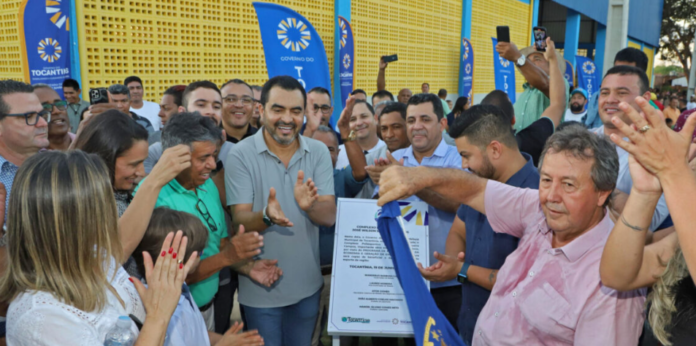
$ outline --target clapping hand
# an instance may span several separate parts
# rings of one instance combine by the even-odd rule
[[[283,274],[282,270],[277,266],[278,260],[259,259],[259,260],[254,261],[249,271],[248,276],[253,280],[264,286],[269,287],[273,285]]]
[[[184,237],[182,231],[178,231],[175,235],[169,232],[162,245],[161,254],[153,266],[153,260],[148,252],[143,252],[143,258],[145,270],[145,275],[148,285],[147,289],[138,279],[130,278],[141,298],[147,314],[147,318],[168,322],[177,306],[181,295],[182,286],[186,277],[194,263],[198,253],[194,251],[186,263],[182,262],[186,250],[188,238]]]
[[[294,192],[295,198],[301,210],[307,212],[311,209],[318,197],[317,192],[319,191],[310,177],[305,183],[304,180],[304,173],[301,169],[299,172],[298,170],[297,180],[294,188]]]
[[[264,345],[263,338],[259,335],[258,330],[253,330],[245,332],[242,332],[244,323],[235,322],[233,326],[229,329],[217,343],[215,343],[215,346],[260,346]]]
[[[403,158],[397,161],[391,154],[388,150],[387,153],[387,158],[381,158],[375,159],[374,164],[366,167],[366,170],[370,178],[375,185],[380,185],[381,175],[384,171],[392,165],[396,165],[403,166],[404,159]]]
[[[232,237],[230,242],[224,242],[221,251],[224,255],[230,265],[234,265],[244,260],[252,258],[261,253],[260,249],[263,245],[263,236],[259,235],[258,232],[253,232],[245,233],[245,227],[241,224],[239,227],[239,231],[236,235]]]
[[[275,224],[284,227],[292,227],[293,223],[286,217],[276,197],[276,192],[275,188],[270,188],[269,196],[266,209],[266,214],[271,220]]]
[[[350,133],[350,117],[352,116],[353,108],[357,99],[356,95],[352,95],[346,100],[346,105],[343,110],[341,114],[337,123],[337,126],[342,137],[347,137]]]

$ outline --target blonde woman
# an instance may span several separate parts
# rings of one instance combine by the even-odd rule
[[[630,141],[625,140],[613,134],[611,138],[613,142],[630,153],[629,165],[633,182],[633,187],[625,206],[606,244],[601,262],[600,273],[603,285],[620,290],[631,290],[642,287],[653,287],[653,291],[648,298],[650,309],[648,319],[657,339],[665,345],[693,345],[696,341],[696,289],[693,279],[696,275],[696,234],[694,228],[696,221],[693,199],[696,194],[696,179],[687,162],[692,134],[696,125],[696,117],[689,117],[682,132],[677,133],[668,128],[661,113],[642,98],[635,98],[642,111],[642,115],[623,101],[618,107],[632,123],[631,127],[615,116],[611,121]],[[646,246],[645,241],[652,214],[663,191],[676,231],[657,242]]]
[[[136,346],[162,345],[169,320],[178,302],[183,281],[193,262],[189,260],[185,265],[176,259],[176,254],[185,252],[187,240],[180,232],[168,236],[163,245],[162,255],[154,266],[151,256],[146,255],[145,266],[149,289],[145,289],[140,282],[135,281],[136,287],[121,266],[125,254],[119,238],[115,202],[106,165],[97,156],[78,151],[68,153],[46,152],[33,156],[24,163],[17,173],[9,203],[8,226],[8,263],[0,283],[0,301],[10,302],[7,318],[7,345],[78,345],[99,346],[103,345],[106,334],[115,324],[118,317],[125,314],[145,323],[141,330],[133,323],[130,329],[138,336]]]

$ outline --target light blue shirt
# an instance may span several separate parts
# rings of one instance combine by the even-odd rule
[[[210,345],[208,333],[205,322],[200,311],[194,301],[187,285],[183,283],[182,292],[178,304],[170,320],[167,330],[164,346]]]
[[[0,180],[4,185],[6,190],[5,211],[5,216],[3,224],[6,223],[9,206],[9,200],[14,178],[17,172],[19,167],[5,159],[4,157],[0,156]]]
[[[414,155],[413,150],[411,146],[407,148],[395,151],[392,155],[396,160],[404,159],[403,165],[407,167],[428,166],[426,167],[447,168],[462,169],[462,160],[460,155],[455,147],[447,145],[443,138],[432,156],[423,158],[420,164]],[[430,262],[431,265],[437,262],[433,255],[434,250],[440,253],[445,253],[446,240],[455,217],[457,213],[452,213],[440,210],[429,205],[428,216],[429,242]],[[431,289],[459,285],[455,278],[454,280],[443,282],[431,282]],[[405,201],[423,201],[415,196],[411,196]],[[379,191],[377,186],[375,193]]]
[[[604,125],[599,115],[598,111],[599,91],[597,91],[591,96],[587,105],[587,112],[584,118],[583,123],[590,129],[598,128]]]

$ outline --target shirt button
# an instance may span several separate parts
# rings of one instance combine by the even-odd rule
[[[530,271],[529,274],[530,277],[533,277],[535,273],[532,271]]]
[[[515,297],[516,297],[517,293],[516,295],[516,291],[513,291],[512,296]]]
[[[499,316],[499,312],[496,312],[495,315],[495,317],[498,317]]]
[[[480,329],[478,333],[481,337],[482,334],[482,332]]]

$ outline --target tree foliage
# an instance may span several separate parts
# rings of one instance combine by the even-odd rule
[[[678,61],[682,66],[685,71],[690,71],[692,50],[691,52],[691,44],[694,40],[696,29],[696,0],[664,0],[663,10],[663,14],[659,52],[663,59]],[[688,72],[686,74],[688,79]]]

